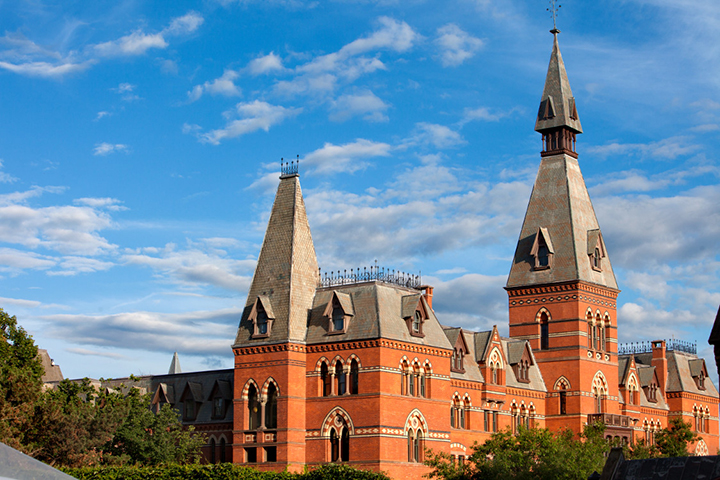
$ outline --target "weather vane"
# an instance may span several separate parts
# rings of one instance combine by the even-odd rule
[[[551,15],[553,22],[553,28],[550,33],[557,33],[561,32],[557,29],[556,22],[557,13],[561,7],[561,5],[560,4],[556,4],[556,0],[551,0],[549,1],[550,7],[546,9],[547,11],[551,13]]]

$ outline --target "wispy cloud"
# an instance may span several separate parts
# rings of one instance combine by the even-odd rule
[[[239,74],[235,71],[226,69],[222,76],[211,81],[208,81],[201,85],[196,85],[192,90],[188,92],[188,98],[191,103],[200,99],[204,92],[210,93],[212,95],[235,96],[241,96],[241,89],[233,82],[238,78]]]
[[[421,145],[432,146],[439,149],[443,149],[455,147],[466,143],[461,134],[443,125],[421,122],[416,124],[414,131],[410,137],[403,142],[406,146],[417,145]]]
[[[454,67],[458,66],[468,59],[474,56],[477,51],[483,46],[482,40],[474,37],[464,31],[454,24],[448,24],[438,29],[435,43],[439,51],[438,57],[442,65],[446,67]]]
[[[303,110],[299,108],[288,108],[276,105],[272,105],[266,102],[257,100],[247,103],[238,103],[233,111],[227,112],[226,116],[231,118],[236,116],[241,118],[229,120],[224,128],[210,131],[206,133],[197,133],[201,142],[217,145],[224,140],[251,133],[260,130],[268,131],[273,126],[281,123],[286,119],[297,115]],[[183,130],[187,133],[197,129],[189,128]]]
[[[664,160],[673,160],[679,156],[686,155],[696,152],[701,148],[699,144],[691,143],[691,138],[684,136],[675,136],[655,142],[645,144],[641,143],[623,143],[615,142],[599,146],[592,146],[586,147],[586,151],[590,154],[594,154],[601,157],[605,157],[617,155],[637,155],[644,158],[646,157]]]
[[[309,166],[314,172],[323,173],[353,172],[361,169],[367,166],[365,159],[380,156],[384,157],[389,156],[392,148],[389,144],[362,139],[358,139],[354,142],[341,145],[336,145],[329,143],[325,143],[323,147],[306,155],[302,164]]]
[[[17,179],[11,175],[7,173],[2,171],[3,166],[3,162],[1,158],[0,161],[0,183],[12,183],[18,180]]]
[[[364,120],[372,122],[386,122],[390,119],[383,113],[390,107],[383,100],[378,97],[370,90],[362,90],[352,94],[341,95],[333,104],[331,108],[330,120],[343,122],[355,116],[361,116]]]
[[[97,156],[105,156],[117,152],[128,152],[128,146],[123,144],[112,144],[105,142],[97,144],[96,145],[92,153]]]
[[[249,62],[247,69],[251,75],[259,75],[280,72],[284,70],[281,58],[273,52],[271,52],[267,55],[256,58]]]

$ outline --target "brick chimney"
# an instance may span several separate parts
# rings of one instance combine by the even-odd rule
[[[663,340],[656,340],[651,342],[652,344],[652,366],[655,366],[657,375],[663,395],[665,394],[666,390],[667,369],[666,346],[666,342]]]
[[[429,307],[432,309],[433,287],[428,285],[421,285],[420,288],[422,292]]]

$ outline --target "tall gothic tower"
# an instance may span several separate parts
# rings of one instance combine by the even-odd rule
[[[618,375],[616,299],[619,292],[600,228],[578,162],[575,137],[583,131],[558,44],[558,30],[553,29],[554,43],[535,128],[542,136],[541,162],[524,220],[506,287],[509,298],[509,328],[511,337],[529,340],[548,389],[546,424],[552,431],[566,425],[579,432],[591,413],[618,413]]]

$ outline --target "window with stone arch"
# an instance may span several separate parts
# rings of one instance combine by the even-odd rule
[[[276,383],[274,381],[268,381],[268,385],[265,389],[264,416],[265,417],[264,428],[273,429],[277,428],[277,420],[278,410],[277,412],[278,396],[279,392]]]
[[[323,423],[321,431],[322,436],[328,439],[329,443],[328,454],[328,461],[333,463],[338,462],[346,462],[350,461],[350,441],[351,437],[354,433],[354,428],[350,417],[345,410],[340,407],[336,407],[327,415]]]
[[[321,361],[320,370],[320,380],[321,384],[320,388],[321,390],[322,396],[330,396],[332,393],[332,378],[330,374],[330,370],[327,359],[323,358]]]
[[[609,334],[611,325],[611,321],[609,313],[605,312],[603,320],[604,334],[604,352],[611,352],[610,343],[611,343]]]
[[[345,370],[343,363],[341,359],[337,359],[335,362],[334,369],[335,385],[336,389],[335,390],[337,395],[344,395],[346,392],[347,384],[347,380]]]
[[[248,421],[247,425],[249,430],[255,430],[259,428],[261,424],[261,417],[260,393],[256,383],[249,380],[249,385],[245,387],[247,392],[246,399],[247,397]]]
[[[356,396],[359,392],[359,371],[360,365],[358,359],[353,357],[350,362],[350,379],[348,387],[349,387],[349,393]]]
[[[587,335],[588,341],[588,349],[594,349],[595,339],[595,325],[594,316],[591,309],[589,307],[586,314],[587,327],[588,329]]]
[[[421,390],[420,396],[427,398],[431,398],[431,388],[432,366],[427,359],[422,368],[422,373],[420,386]]]
[[[638,393],[639,391],[638,382],[636,377],[634,373],[631,373],[628,379],[626,390],[627,397],[626,402],[629,405],[639,405]]]
[[[595,413],[604,413],[604,406],[605,398],[608,394],[608,390],[607,381],[601,371],[598,371],[595,375],[593,379],[592,386],[592,393],[595,400]]]
[[[401,378],[401,395],[412,395],[412,394],[409,388],[409,379],[411,372],[410,366],[407,358],[404,358],[400,364]]]
[[[558,413],[561,415],[567,415],[567,392],[570,388],[570,384],[568,380],[562,375],[555,383],[554,390],[558,391],[559,402],[558,409]]]
[[[550,313],[547,309],[543,307],[536,315],[536,319],[539,324],[540,334],[540,350],[545,350],[549,349],[549,322],[551,318]]]
[[[491,373],[491,384],[499,385],[502,384],[502,377],[503,365],[502,358],[497,347],[493,349],[493,350],[489,358],[489,365]]]
[[[408,456],[408,462],[415,463],[422,463],[424,460],[424,439],[428,431],[426,422],[423,415],[416,409],[409,415],[405,426],[407,442]]]
[[[604,349],[605,343],[605,333],[601,316],[599,309],[596,313],[594,326],[595,330],[594,335],[595,340],[594,345],[594,349],[600,351]]]

